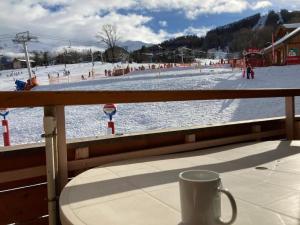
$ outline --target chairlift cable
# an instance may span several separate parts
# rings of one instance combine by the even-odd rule
[[[71,42],[81,44],[88,45],[95,44],[95,45],[99,43],[92,41],[94,42],[89,42],[77,40],[68,39],[60,38],[52,36],[46,35],[48,36],[44,35],[37,35],[41,38],[39,39],[45,39],[49,40],[60,41],[69,43]]]

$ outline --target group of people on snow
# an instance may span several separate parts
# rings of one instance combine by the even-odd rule
[[[253,67],[252,68],[251,64],[247,63],[249,64],[246,64],[246,66],[243,71],[243,78],[244,78],[246,74],[247,79],[250,79],[251,76],[251,79],[254,79],[254,75],[255,75]]]
[[[17,76],[23,73],[22,71],[18,71],[16,72],[10,72],[12,73],[5,75],[8,77],[12,77]],[[1,72],[0,74],[1,76]]]

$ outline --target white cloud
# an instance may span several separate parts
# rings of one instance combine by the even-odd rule
[[[253,4],[251,8],[255,10],[257,10],[263,8],[267,8],[272,6],[272,3],[269,1],[260,1],[256,2],[254,5]]]
[[[184,12],[187,18],[194,19],[201,14],[229,13],[238,13],[243,11],[247,9],[249,5],[247,0],[204,0],[206,1],[200,0],[156,0],[149,1],[147,0],[141,0],[141,5],[145,5],[146,8],[151,9],[179,10]]]
[[[40,44],[53,44],[50,39],[53,38],[62,45],[67,45],[69,39],[79,41],[73,44],[90,46],[97,41],[95,38],[97,31],[101,29],[102,25],[108,23],[117,25],[119,34],[123,40],[142,41],[148,43],[158,43],[168,38],[189,34],[203,35],[210,29],[206,27],[188,27],[183,31],[176,33],[169,33],[164,29],[168,26],[168,22],[164,20],[158,21],[162,29],[157,31],[150,28],[148,23],[154,19],[152,17],[137,13],[145,10],[166,11],[171,11],[182,12],[187,18],[194,19],[203,14],[232,13],[242,12],[246,10],[260,9],[272,6],[270,5],[291,9],[291,4],[296,7],[300,7],[300,0],[193,0],[93,0],[85,0],[83,5],[83,0],[0,0],[0,30],[1,34],[12,34],[28,30],[40,37],[40,40],[46,42]],[[124,14],[117,11],[120,9],[135,9],[132,13]]]
[[[167,27],[168,24],[167,21],[163,20],[164,21],[159,21],[159,25],[163,27]]]
[[[272,2],[273,7],[275,7],[279,9],[286,8],[286,9],[299,10],[300,6],[300,1],[298,0],[270,0],[271,4]]]
[[[106,12],[119,9],[126,9],[132,7],[137,4],[135,0],[85,0],[83,5],[83,0],[74,0],[72,1],[66,1],[69,3],[66,3],[68,13],[79,14],[87,16],[93,15],[94,14]]]
[[[90,46],[97,41],[95,37],[97,32],[101,29],[102,25],[107,24],[112,24],[117,25],[118,33],[122,41],[142,41],[148,43],[158,43],[170,37],[175,37],[190,33],[201,35],[208,30],[204,28],[197,29],[188,28],[182,32],[173,34],[164,30],[154,31],[146,24],[154,18],[133,13],[125,15],[119,13],[113,9],[132,6],[137,3],[132,0],[118,0],[114,1],[104,0],[90,0],[86,6],[82,8],[82,1],[75,0],[71,1],[61,0],[40,1],[34,0],[19,0],[20,4],[13,4],[14,1],[0,1],[0,7],[2,11],[0,15],[0,30],[5,33],[15,33],[28,30],[33,34],[39,37],[41,44],[54,46],[58,44],[63,45],[68,45],[71,39],[71,45],[85,45]],[[50,5],[55,6],[55,4],[64,5],[56,11],[51,11],[49,8]],[[167,21],[159,21],[162,27],[168,26]],[[106,9],[111,9],[104,13]],[[13,15],[21,15],[18,17]]]
[[[86,41],[97,41],[95,37],[97,31],[101,29],[102,25],[107,24],[117,24],[118,30],[122,40],[138,40],[148,42],[159,42],[164,39],[161,34],[157,34],[145,25],[153,18],[132,13],[126,15],[120,14],[113,10],[109,10],[103,15],[100,14],[105,10],[111,8],[131,5],[130,1],[119,0],[115,1],[101,0],[89,1],[92,5],[86,4],[87,7],[81,5],[81,11],[78,3],[82,1],[68,1],[52,0],[51,3],[62,4],[66,4],[66,6],[60,10],[55,12],[47,9],[33,0],[21,0],[20,4],[15,5],[12,1],[0,1],[0,6],[1,10],[0,17],[0,29],[1,33],[11,33],[12,35],[18,32],[29,30],[30,32],[39,36],[41,40],[45,40],[49,37],[56,39],[64,39],[66,43],[68,39],[74,40],[79,40],[81,45]],[[50,4],[49,0],[47,3]]]

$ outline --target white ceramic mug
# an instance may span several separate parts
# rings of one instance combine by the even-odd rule
[[[221,181],[220,177],[218,173],[212,171],[200,170],[189,170],[181,173],[179,175],[180,196],[182,217],[182,221],[179,225],[229,225],[233,223],[236,219],[237,215],[237,210],[236,203],[233,197],[230,192],[226,190],[221,187]],[[221,193],[224,193],[228,198],[231,204],[232,210],[232,216],[229,222],[223,222],[221,219]]]

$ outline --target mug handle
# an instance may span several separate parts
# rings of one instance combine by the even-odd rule
[[[232,210],[232,215],[231,219],[227,222],[222,222],[219,217],[219,220],[220,224],[225,225],[229,225],[233,223],[236,219],[237,215],[237,208],[235,200],[231,193],[227,190],[225,189],[219,188],[219,191],[227,196],[231,204]]]

